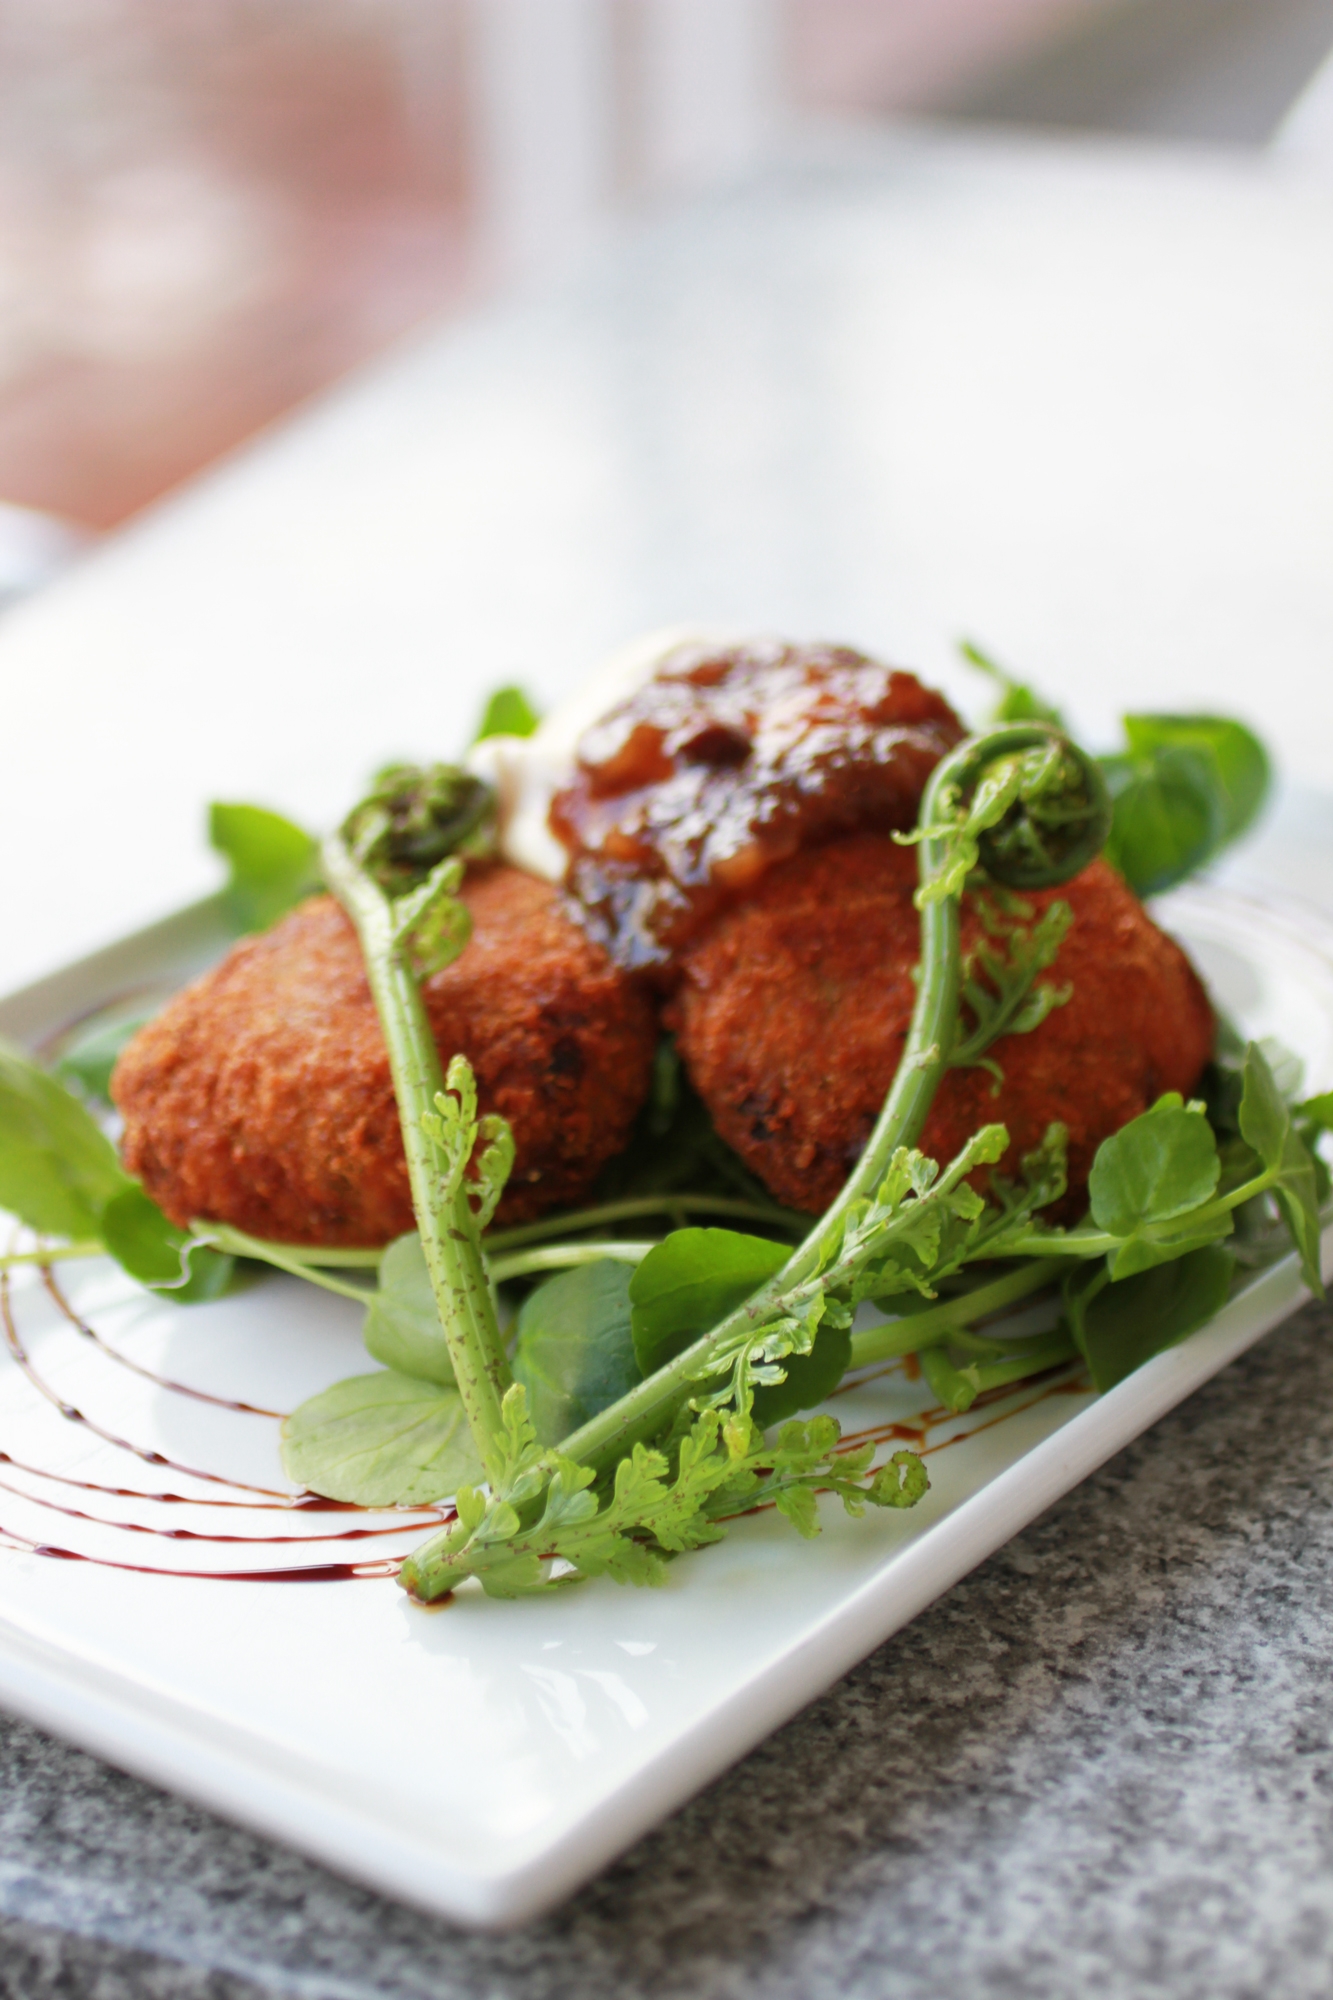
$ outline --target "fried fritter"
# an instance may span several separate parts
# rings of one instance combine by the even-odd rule
[[[125,1119],[124,1161],[172,1220],[220,1219],[264,1238],[330,1246],[378,1245],[413,1227],[413,1212],[388,1061],[353,927],[333,899],[317,896],[268,932],[239,944],[219,966],[174,999],[127,1047],[113,1075],[112,1094]],[[498,1218],[515,1223],[584,1197],[603,1163],[622,1148],[647,1091],[657,1030],[649,1000],[566,915],[555,887],[514,869],[494,867],[470,872],[461,894],[473,915],[474,935],[459,959],[426,982],[425,1001],[443,1061],[462,1051],[474,1065],[481,1110],[502,1113],[512,1123],[518,1157]]]
[[[724,913],[682,957],[682,983],[669,1009],[684,1062],[720,1133],[780,1201],[814,1213],[832,1201],[864,1147],[901,1057],[915,998],[913,971],[919,956],[916,853],[878,834],[860,834],[799,855],[771,871],[748,902]],[[1170,1089],[1191,1093],[1212,1050],[1215,1023],[1204,990],[1181,949],[1154,925],[1130,890],[1107,864],[1098,860],[1066,885],[1027,897],[1035,915],[1062,897],[1075,915],[1048,979],[1074,990],[1034,1031],[1003,1038],[991,1050],[1005,1074],[1001,1088],[981,1066],[949,1071],[938,1090],[920,1145],[930,1155],[947,1162],[983,1123],[1003,1121],[1012,1141],[1001,1170],[1013,1172],[1055,1119],[1069,1127],[1069,1193],[1059,1212],[1065,1220],[1081,1211],[1090,1164],[1100,1142]],[[962,949],[975,947],[983,932],[975,909],[964,901]]]

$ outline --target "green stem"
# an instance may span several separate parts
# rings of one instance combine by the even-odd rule
[[[105,1254],[105,1246],[99,1241],[87,1241],[21,1253],[0,1254],[0,1270],[30,1266],[45,1266],[54,1262],[88,1258]]]
[[[657,1244],[657,1240],[645,1241],[610,1240],[558,1245],[517,1252],[513,1256],[489,1259],[489,1267],[491,1279],[496,1283],[542,1271],[569,1268],[607,1259],[637,1265]]]
[[[918,1352],[922,1348],[950,1338],[954,1331],[995,1314],[1049,1285],[1059,1273],[1059,1259],[1044,1259],[1007,1272],[965,1294],[932,1307],[853,1335],[850,1369]]]
[[[201,1222],[191,1224],[191,1233],[198,1242],[229,1254],[266,1263],[274,1268],[364,1305],[376,1294],[373,1287],[359,1286],[331,1277],[281,1246],[251,1236],[229,1225]]]
[[[784,1208],[736,1197],[673,1193],[621,1199],[579,1211],[554,1215],[528,1224],[488,1232],[483,1241],[488,1254],[609,1225],[653,1215],[697,1212],[731,1217],[800,1232],[808,1229],[810,1218]]]
[[[438,1199],[439,1171],[431,1140],[423,1122],[446,1085],[418,982],[401,947],[394,944],[391,905],[377,886],[357,864],[340,837],[325,841],[322,858],[325,880],[354,923],[387,1049],[421,1243],[457,1382],[474,1441],[483,1454],[503,1430],[500,1403],[512,1381],[467,1191],[462,1187],[447,1205]]]
[[[898,1069],[865,1151],[838,1197],[777,1274],[740,1307],[665,1366],[563,1441],[562,1450],[577,1462],[602,1470],[637,1442],[658,1434],[687,1400],[712,1359],[758,1320],[774,1301],[827,1266],[840,1245],[849,1211],[879,1184],[897,1148],[912,1145],[920,1135],[938,1085],[947,1067],[957,1021],[960,971],[958,898],[921,899],[921,957],[916,1004]],[[944,792],[977,760],[977,741],[970,740],[936,766],[921,801],[919,825],[935,827]],[[920,843],[919,880],[924,890],[942,873],[951,852],[947,837],[931,833]],[[986,740],[998,754],[1048,740],[1048,732],[1022,727],[996,731]]]
[[[1056,1330],[1040,1342],[1021,1352],[993,1361],[983,1361],[977,1364],[976,1371],[980,1386],[978,1393],[1027,1379],[1065,1362],[1081,1358],[1075,1345],[1068,1333]]]
[[[1024,1350],[997,1359],[980,1361],[957,1370],[940,1347],[927,1348],[921,1355],[922,1371],[931,1390],[945,1407],[959,1415],[971,1407],[976,1398],[989,1390],[1011,1385],[1078,1357],[1078,1351],[1067,1331],[1059,1329]]]
[[[1086,1259],[1107,1254],[1118,1248],[1126,1239],[1107,1232],[1074,1230],[1064,1237],[1037,1232],[1016,1239],[995,1253],[997,1257],[1037,1256]],[[1155,1224],[1148,1224],[1135,1234],[1151,1241],[1171,1240],[1187,1222],[1191,1236],[1275,1185],[1279,1178],[1279,1170],[1271,1169],[1186,1215]]]
[[[257,1260],[276,1263],[282,1258],[281,1268],[292,1268],[303,1275],[307,1265],[330,1269],[358,1269],[377,1270],[384,1253],[384,1248],[327,1248],[320,1246],[296,1245],[246,1237],[248,1247],[235,1253]],[[220,1225],[199,1221],[191,1225],[193,1232],[202,1235],[215,1231]],[[245,1232],[232,1232],[239,1237]]]

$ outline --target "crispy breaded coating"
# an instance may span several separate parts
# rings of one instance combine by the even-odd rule
[[[198,1217],[225,1221],[264,1238],[331,1246],[378,1245],[413,1227],[413,1212],[388,1061],[354,930],[334,900],[317,896],[267,933],[241,942],[220,965],[178,996],[128,1045],[113,1075],[112,1094],[125,1119],[123,1158],[167,1214],[181,1226]],[[474,1065],[481,1110],[503,1113],[512,1123],[518,1156],[498,1219],[515,1223],[584,1197],[603,1163],[623,1147],[648,1087],[657,1029],[649,1000],[565,914],[558,889],[506,866],[471,871],[461,893],[473,916],[474,934],[459,959],[426,982],[424,998],[443,1061],[462,1051]]]
[[[682,959],[683,980],[669,1011],[684,1062],[722,1135],[779,1200],[814,1213],[831,1203],[863,1149],[900,1059],[915,999],[913,971],[919,956],[916,853],[879,834],[860,834],[799,855],[768,874],[750,901],[723,914]],[[1153,924],[1132,892],[1107,864],[1097,860],[1067,885],[1027,897],[1036,914],[1063,897],[1075,918],[1047,980],[1073,986],[1072,997],[1030,1033],[1005,1037],[990,1050],[1005,1073],[1000,1090],[984,1067],[951,1070],[940,1085],[920,1145],[945,1163],[982,1124],[1003,1121],[1012,1141],[1001,1170],[1012,1173],[1057,1118],[1068,1126],[1070,1189],[1059,1218],[1080,1214],[1092,1158],[1100,1142],[1167,1091],[1192,1092],[1212,1051],[1215,1023],[1204,990],[1183,952]],[[978,916],[965,900],[961,928],[964,953],[982,936]]]

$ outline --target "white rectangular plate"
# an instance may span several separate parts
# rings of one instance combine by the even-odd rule
[[[1071,1374],[1016,1389],[959,1419],[929,1411],[926,1389],[896,1366],[842,1391],[831,1405],[845,1429],[925,1445],[933,1487],[917,1510],[850,1521],[825,1501],[822,1538],[806,1544],[772,1513],[739,1521],[723,1544],[674,1566],[663,1590],[638,1592],[600,1581],[541,1602],[495,1603],[466,1593],[438,1612],[415,1609],[384,1573],[337,1581],[219,1580],[226,1572],[384,1564],[424,1537],[430,1518],[291,1510],[273,1419],[227,1403],[280,1412],[334,1379],[366,1369],[355,1306],[277,1276],[213,1305],[177,1308],[147,1297],[104,1261],[62,1267],[57,1299],[34,1271],[7,1286],[7,1350],[0,1365],[0,1694],[12,1708],[129,1768],[301,1848],[385,1892],[472,1925],[509,1926],[548,1908],[819,1692],[1077,1482],[1290,1312],[1305,1296],[1290,1257],[1252,1281],[1209,1327],[1099,1399]],[[1311,1089],[1333,1085],[1333,933],[1325,919],[1214,889],[1178,893],[1161,912],[1247,1033],[1276,1036],[1303,1057]],[[216,917],[206,904],[0,1005],[0,1031],[30,1043],[126,989],[175,985],[219,948]]]

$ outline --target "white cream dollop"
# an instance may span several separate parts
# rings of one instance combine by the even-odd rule
[[[578,742],[589,728],[649,679],[669,653],[686,644],[722,645],[735,643],[736,634],[682,627],[655,630],[614,653],[547,716],[530,737],[494,736],[475,746],[467,756],[467,768],[495,787],[498,797],[498,829],[500,854],[512,865],[556,883],[563,880],[570,857],[549,828],[549,809],[553,797],[573,776]]]

